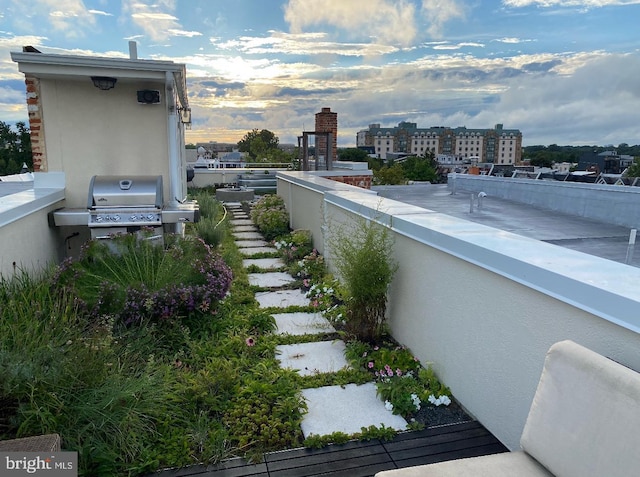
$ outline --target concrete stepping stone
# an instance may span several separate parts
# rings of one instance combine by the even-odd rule
[[[251,266],[255,266],[263,270],[271,270],[281,268],[286,265],[282,259],[278,258],[262,258],[258,259],[243,259],[243,267],[247,268]]]
[[[234,226],[233,228],[233,232],[258,232],[258,228],[252,225],[241,225],[239,226]]]
[[[249,247],[247,248],[240,248],[239,250],[241,254],[245,256],[250,256],[248,257],[261,253],[275,253],[275,249],[272,247]]]
[[[296,281],[289,273],[283,272],[266,272],[264,273],[250,273],[248,276],[248,280],[250,285],[262,287],[281,287]]]
[[[367,383],[363,385],[349,384],[345,386],[331,386],[302,390],[302,396],[307,401],[308,412],[304,415],[301,425],[302,431],[305,438],[314,435],[322,436],[331,434],[335,432],[343,432],[350,435],[360,432],[362,427],[376,426],[381,428],[381,425],[401,431],[407,429],[407,423],[405,419],[388,411],[376,393],[376,387],[374,383]]]
[[[282,368],[295,370],[300,376],[307,376],[324,373],[336,372],[349,366],[349,365],[344,355],[345,349],[344,341],[339,340],[335,341],[329,341],[302,343],[287,345],[281,345],[276,347],[277,358]]]
[[[235,227],[236,226],[254,225],[252,220],[243,218],[241,219],[232,219],[230,220],[230,224]]]
[[[270,246],[268,242],[264,240],[241,240],[239,241],[235,241],[236,246],[239,248],[264,247]],[[276,249],[272,249],[273,252]]]
[[[259,292],[254,295],[259,304],[259,308],[276,307],[285,308],[289,306],[309,306],[310,302],[309,298],[307,298],[305,293],[298,290],[281,290],[277,291],[273,291]]]
[[[336,331],[327,319],[320,313],[294,312],[296,313],[280,313],[272,314],[276,322],[277,329],[275,334],[303,335],[310,334],[332,333]]]
[[[251,232],[232,232],[233,237],[238,240],[262,240],[265,238],[258,232],[253,231]]]

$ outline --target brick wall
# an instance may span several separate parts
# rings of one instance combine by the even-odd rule
[[[44,137],[44,131],[42,128],[42,106],[40,102],[40,86],[39,79],[29,75],[25,75],[26,92],[32,152],[33,164],[33,171],[37,172],[41,171],[44,172],[48,171]]]
[[[372,184],[372,175],[354,175],[352,176],[327,176],[324,178],[351,185],[366,189],[370,189]]]

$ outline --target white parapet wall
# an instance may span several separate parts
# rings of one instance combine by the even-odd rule
[[[48,216],[50,212],[64,205],[64,173],[35,173],[34,188],[6,196],[0,198],[0,268],[0,275],[5,279],[9,279],[21,271],[32,273],[40,271],[49,265],[58,263],[64,256],[63,239],[57,229],[51,225]]]
[[[546,180],[511,178],[452,173],[448,175],[448,187],[453,192],[467,191],[472,192],[484,192],[490,196],[591,219],[632,228],[640,228],[640,187],[602,184],[595,184]]]
[[[331,251],[326,242],[336,228],[351,225],[363,217],[383,223],[393,231],[394,255],[399,267],[389,292],[389,322],[393,336],[409,348],[425,364],[431,364],[464,407],[511,449],[516,449],[541,372],[546,351],[556,341],[570,339],[640,371],[640,269],[585,254],[377,196],[372,192],[303,173],[278,173],[278,191],[289,208],[292,228],[311,229],[315,245],[331,263]]]

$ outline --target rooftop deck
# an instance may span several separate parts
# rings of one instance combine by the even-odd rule
[[[446,185],[414,184],[403,186],[375,186],[371,188],[381,196],[420,207],[538,240],[621,263],[625,263],[630,232],[630,228],[532,206],[491,196],[484,197],[481,211],[477,207],[477,198],[474,207],[474,213],[470,212],[470,193],[460,190],[453,195]],[[640,268],[640,251],[636,251],[629,265]]]
[[[390,441],[373,440],[365,442],[351,442],[339,445],[331,445],[321,449],[309,449],[303,448],[265,454],[261,461],[252,463],[242,459],[232,459],[215,466],[195,466],[174,470],[168,470],[155,473],[155,477],[185,477],[189,476],[210,477],[306,477],[322,475],[324,477],[369,477],[380,471],[438,462],[455,459],[492,454],[509,451],[476,420],[462,423],[426,429],[421,431],[403,432]]]

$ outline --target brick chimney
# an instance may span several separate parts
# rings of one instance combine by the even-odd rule
[[[332,134],[331,155],[333,161],[337,160],[337,140],[338,126],[337,113],[331,111],[330,107],[323,107],[320,112],[315,114],[315,132],[329,132]],[[316,136],[315,140],[316,156],[325,154],[326,148],[326,137],[322,136]]]

